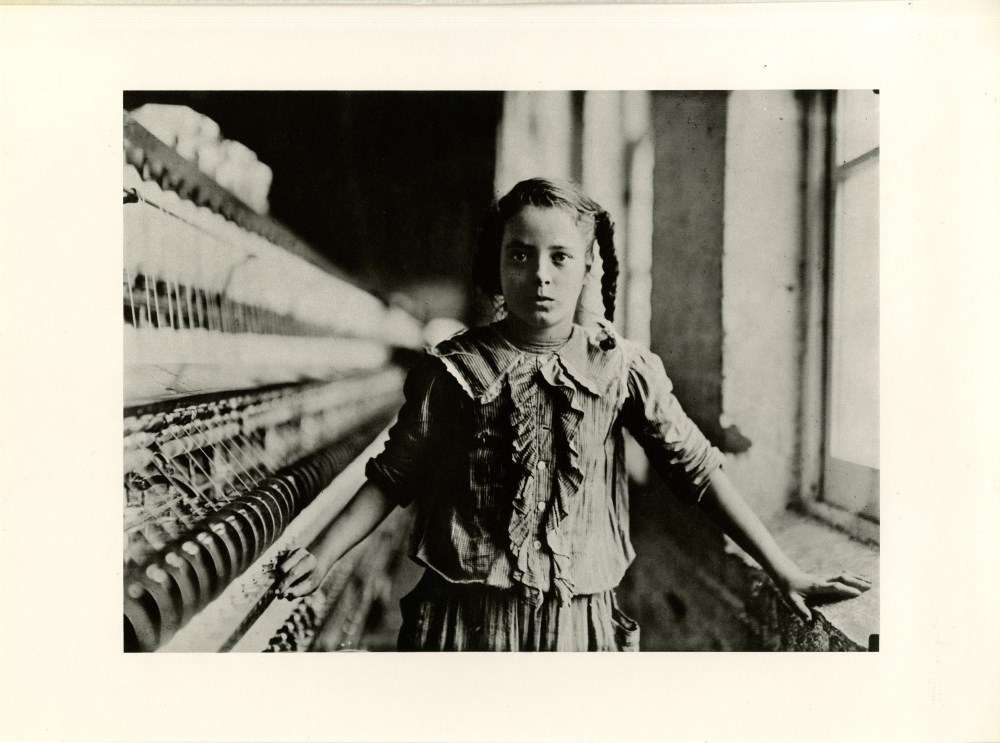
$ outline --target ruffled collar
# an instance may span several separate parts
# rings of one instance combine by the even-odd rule
[[[536,419],[526,394],[532,383],[519,364],[531,354],[512,344],[494,324],[468,330],[439,344],[433,352],[470,397],[480,405],[496,400],[505,384],[509,385],[512,400],[511,421],[513,432],[510,453],[512,464],[518,473],[508,529],[510,553],[515,561],[513,579],[534,592],[528,592],[535,600],[548,583],[537,560],[537,553],[529,547],[535,527],[533,476],[538,460],[533,429]],[[564,603],[568,603],[574,592],[572,556],[563,529],[583,482],[581,427],[585,412],[580,395],[606,396],[617,384],[620,391],[625,379],[625,355],[619,343],[604,350],[600,343],[614,331],[604,326],[592,329],[574,325],[567,343],[551,351],[538,370],[540,377],[551,390],[557,415],[554,433],[559,456],[552,496],[552,505],[544,519],[545,540],[551,555],[551,583]],[[482,485],[473,479],[472,488]]]
[[[472,328],[440,343],[432,352],[442,360],[470,396],[477,401],[484,402],[495,399],[507,374],[530,353],[512,344],[495,324]],[[575,384],[593,395],[601,396],[607,394],[613,385],[622,379],[622,351],[617,347],[606,350],[599,343],[614,331],[604,326],[592,329],[575,324],[568,339],[564,345],[550,352]]]

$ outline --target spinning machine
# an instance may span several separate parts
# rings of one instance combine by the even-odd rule
[[[218,128],[184,108],[181,125],[144,126],[127,111],[124,115],[124,645],[128,651],[262,651],[358,648],[368,611],[384,596],[403,541],[406,513],[397,512],[339,563],[316,592],[294,602],[274,597],[274,567],[286,550],[307,545],[340,510],[363,480],[364,461],[383,446],[385,430],[401,404],[404,373],[399,360],[423,346],[422,325],[346,280],[325,259],[265,213],[270,171],[258,164],[229,170],[227,189],[208,175],[207,161],[223,174],[206,141],[219,148]],[[210,131],[192,146],[190,119]]]

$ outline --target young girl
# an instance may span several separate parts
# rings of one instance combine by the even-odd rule
[[[614,591],[635,555],[630,541],[623,429],[629,430],[645,450],[653,466],[673,480],[761,564],[799,615],[810,619],[809,600],[854,597],[871,586],[866,579],[848,574],[824,580],[799,570],[780,549],[722,471],[723,458],[682,411],[658,356],[614,334],[609,323],[587,328],[575,322],[597,243],[603,267],[601,289],[607,321],[613,320],[618,270],[610,216],[573,184],[533,179],[521,182],[497,203],[481,235],[473,269],[477,289],[495,302],[504,319],[462,333],[438,345],[407,377],[404,405],[383,452],[368,463],[366,484],[310,548],[294,550],[281,564],[278,591],[291,598],[313,592],[336,560],[373,530],[396,507],[417,501],[411,556],[427,569],[415,589],[401,601],[403,623],[399,638],[400,650],[638,650],[638,626],[618,609]]]

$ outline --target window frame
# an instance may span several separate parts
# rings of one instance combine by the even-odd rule
[[[839,180],[879,156],[879,145],[843,164],[835,162],[837,91],[819,91],[802,96],[804,145],[803,152],[803,233],[804,240],[803,285],[804,334],[802,399],[800,428],[801,442],[799,506],[804,510],[867,542],[879,543],[879,470],[833,457],[829,451],[832,420],[832,379],[831,360],[832,324],[834,295],[831,278],[835,240],[836,185]]]

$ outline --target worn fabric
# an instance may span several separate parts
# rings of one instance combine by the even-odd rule
[[[532,353],[510,344],[496,324],[471,329],[438,345],[429,358],[411,371],[405,385],[405,401],[383,452],[368,462],[367,475],[402,506],[416,500],[417,510],[410,549],[414,559],[453,583],[478,583],[502,589],[518,588],[527,601],[539,602],[552,591],[566,604],[576,595],[601,593],[616,588],[635,555],[629,536],[628,497],[623,431],[629,430],[645,450],[653,466],[676,482],[692,500],[700,497],[722,458],[680,408],[660,359],[650,351],[619,337],[614,348],[601,348],[602,331],[575,326],[567,343],[555,351]]]
[[[429,569],[415,588],[401,600],[403,621],[399,636],[398,649],[406,651],[639,651],[639,629],[637,623],[621,611],[613,591],[574,596],[568,604],[563,604],[556,594],[548,594],[538,603],[521,600],[519,591],[505,590],[482,584],[458,584],[449,582]]]

